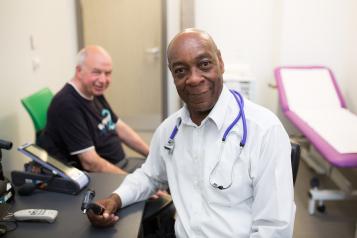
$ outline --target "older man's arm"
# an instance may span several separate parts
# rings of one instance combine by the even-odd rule
[[[82,166],[86,171],[93,172],[104,172],[122,174],[127,174],[127,172],[116,166],[111,163],[98,155],[94,148],[90,150],[88,150],[77,155]]]
[[[149,152],[149,147],[145,142],[131,127],[121,120],[119,119],[116,125],[116,129],[118,134],[120,138],[126,145],[132,149],[145,157],[147,157],[147,156]]]

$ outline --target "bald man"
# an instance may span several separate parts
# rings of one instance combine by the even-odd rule
[[[40,137],[39,145],[47,150],[50,154],[66,163],[73,163],[81,169],[91,172],[107,172],[112,173],[125,174],[134,170],[142,164],[143,160],[139,158],[127,160],[123,151],[122,142],[145,157],[148,155],[149,148],[147,144],[125,123],[114,113],[106,99],[104,93],[109,86],[112,80],[112,61],[111,57],[106,50],[99,46],[94,45],[90,45],[81,50],[77,56],[77,63],[74,76],[54,97],[49,107],[46,127]]]
[[[167,53],[169,67],[178,93],[185,104],[181,109],[166,119],[156,131],[153,137],[148,158],[142,167],[127,177],[121,185],[107,198],[96,202],[106,209],[101,217],[89,212],[88,217],[93,224],[99,226],[108,226],[114,224],[119,218],[113,214],[117,209],[147,198],[160,186],[168,185],[176,208],[175,235],[180,238],[193,237],[265,237],[292,237],[295,214],[292,173],[290,158],[291,149],[288,135],[277,117],[266,109],[240,97],[239,93],[229,91],[223,84],[224,65],[221,54],[211,37],[205,32],[195,29],[188,29],[176,35],[169,45]]]

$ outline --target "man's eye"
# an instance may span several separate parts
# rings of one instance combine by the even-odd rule
[[[174,75],[177,77],[183,77],[185,73],[186,72],[184,68],[178,68],[174,70]]]
[[[101,73],[101,72],[96,70],[91,72],[93,73],[91,74],[96,75],[100,75]]]
[[[199,67],[202,69],[209,69],[211,65],[211,62],[209,61],[203,61],[199,63]]]
[[[182,68],[178,68],[174,70],[175,74],[182,73],[184,72],[184,69]]]

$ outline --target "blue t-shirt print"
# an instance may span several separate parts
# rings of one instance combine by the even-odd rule
[[[98,125],[99,130],[103,133],[104,133],[110,130],[114,130],[115,128],[115,124],[113,123],[111,114],[109,110],[107,109],[102,109],[101,114],[101,115],[103,118],[99,124]]]

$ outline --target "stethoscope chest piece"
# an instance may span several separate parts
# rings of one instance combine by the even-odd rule
[[[168,152],[171,156],[173,153],[175,144],[174,139],[172,139],[170,138],[166,144],[164,146],[165,149],[169,151]]]
[[[182,118],[178,118],[176,122],[176,124],[170,136],[168,141],[167,142],[164,146],[164,150],[165,148],[171,156],[172,155],[174,150],[175,144],[175,137],[178,131],[178,129],[180,125],[182,120],[180,119]]]

